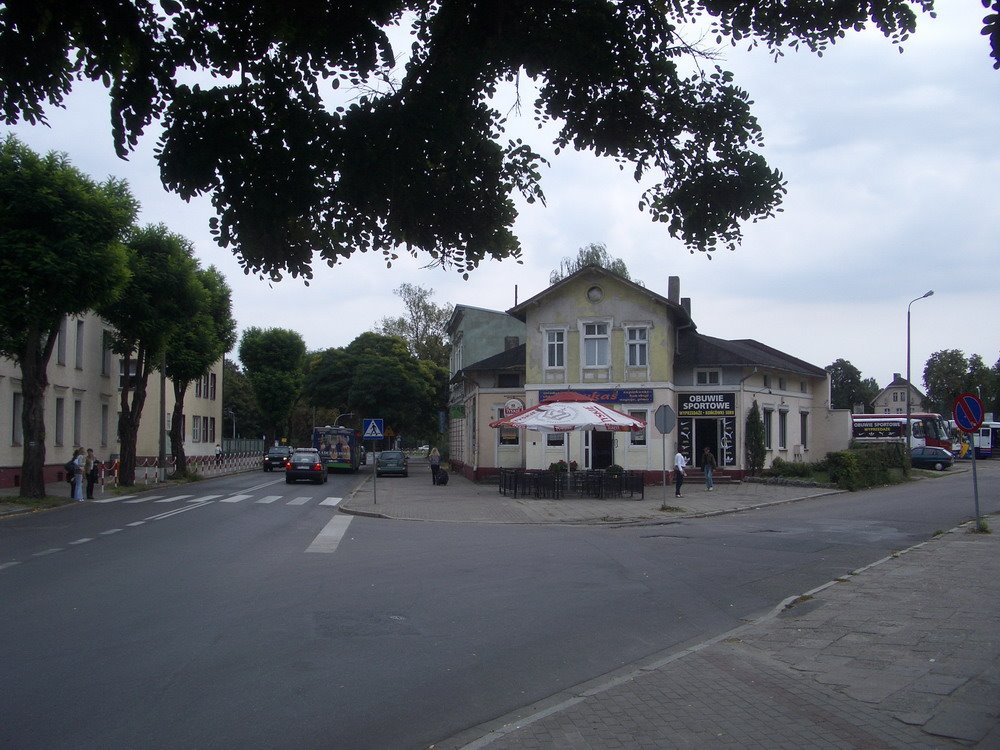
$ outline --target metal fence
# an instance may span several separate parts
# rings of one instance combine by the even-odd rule
[[[621,498],[643,499],[644,495],[644,473],[629,471],[614,474],[600,470],[565,471],[512,469],[500,469],[499,494],[517,497],[552,498],[557,499],[564,497]]]

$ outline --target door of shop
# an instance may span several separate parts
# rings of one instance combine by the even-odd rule
[[[586,437],[586,441],[589,445],[589,452],[590,464],[588,468],[596,470],[604,469],[613,464],[614,454],[614,433],[608,432],[589,431],[585,433]]]
[[[694,462],[696,466],[701,467],[704,448],[708,447],[718,460],[720,455],[719,444],[720,419],[714,418],[696,418],[695,421]]]

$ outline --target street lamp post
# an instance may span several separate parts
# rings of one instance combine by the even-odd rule
[[[231,417],[232,421],[232,437],[235,443],[236,437],[236,416],[234,410],[230,409],[226,411],[226,415]]]
[[[353,416],[353,413],[343,413],[345,414],[341,414],[335,419],[334,426],[338,426],[339,422],[342,418],[349,417]]]
[[[905,429],[906,433],[907,459],[908,461],[912,446],[911,407],[911,392],[912,388],[911,381],[910,358],[911,343],[910,330],[911,313],[910,309],[913,303],[920,300],[931,296],[934,294],[933,290],[929,290],[924,294],[910,301],[907,307],[906,340],[906,418]]]

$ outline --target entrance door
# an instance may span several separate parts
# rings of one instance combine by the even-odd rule
[[[695,437],[693,450],[694,454],[694,465],[701,467],[704,448],[708,447],[719,461],[720,456],[719,443],[719,424],[721,420],[714,418],[695,418]]]
[[[605,469],[613,464],[614,454],[614,433],[610,432],[588,431],[591,447],[591,464],[590,468],[596,470]]]

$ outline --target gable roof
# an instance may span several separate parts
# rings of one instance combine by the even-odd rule
[[[521,344],[462,368],[452,378],[452,383],[467,373],[489,371],[526,371],[526,355],[527,351],[526,344]]]
[[[886,387],[880,390],[873,400],[876,401],[893,389],[906,389],[907,385],[907,379],[898,373],[894,373],[894,379]],[[909,385],[921,400],[926,399],[926,395],[917,387],[910,383]]]
[[[599,266],[587,266],[553,284],[532,297],[507,310],[507,313],[525,322],[529,308],[542,304],[546,298],[558,293],[570,283],[584,276],[609,279],[626,286],[650,299],[654,303],[665,307],[672,313],[678,325],[684,327],[696,328],[688,310],[678,303],[673,302],[666,298],[609,270]]]
[[[811,364],[752,339],[726,340],[697,333],[684,331],[681,335],[677,363],[693,367],[729,366],[758,367],[782,371],[812,377],[827,377],[826,369]]]

